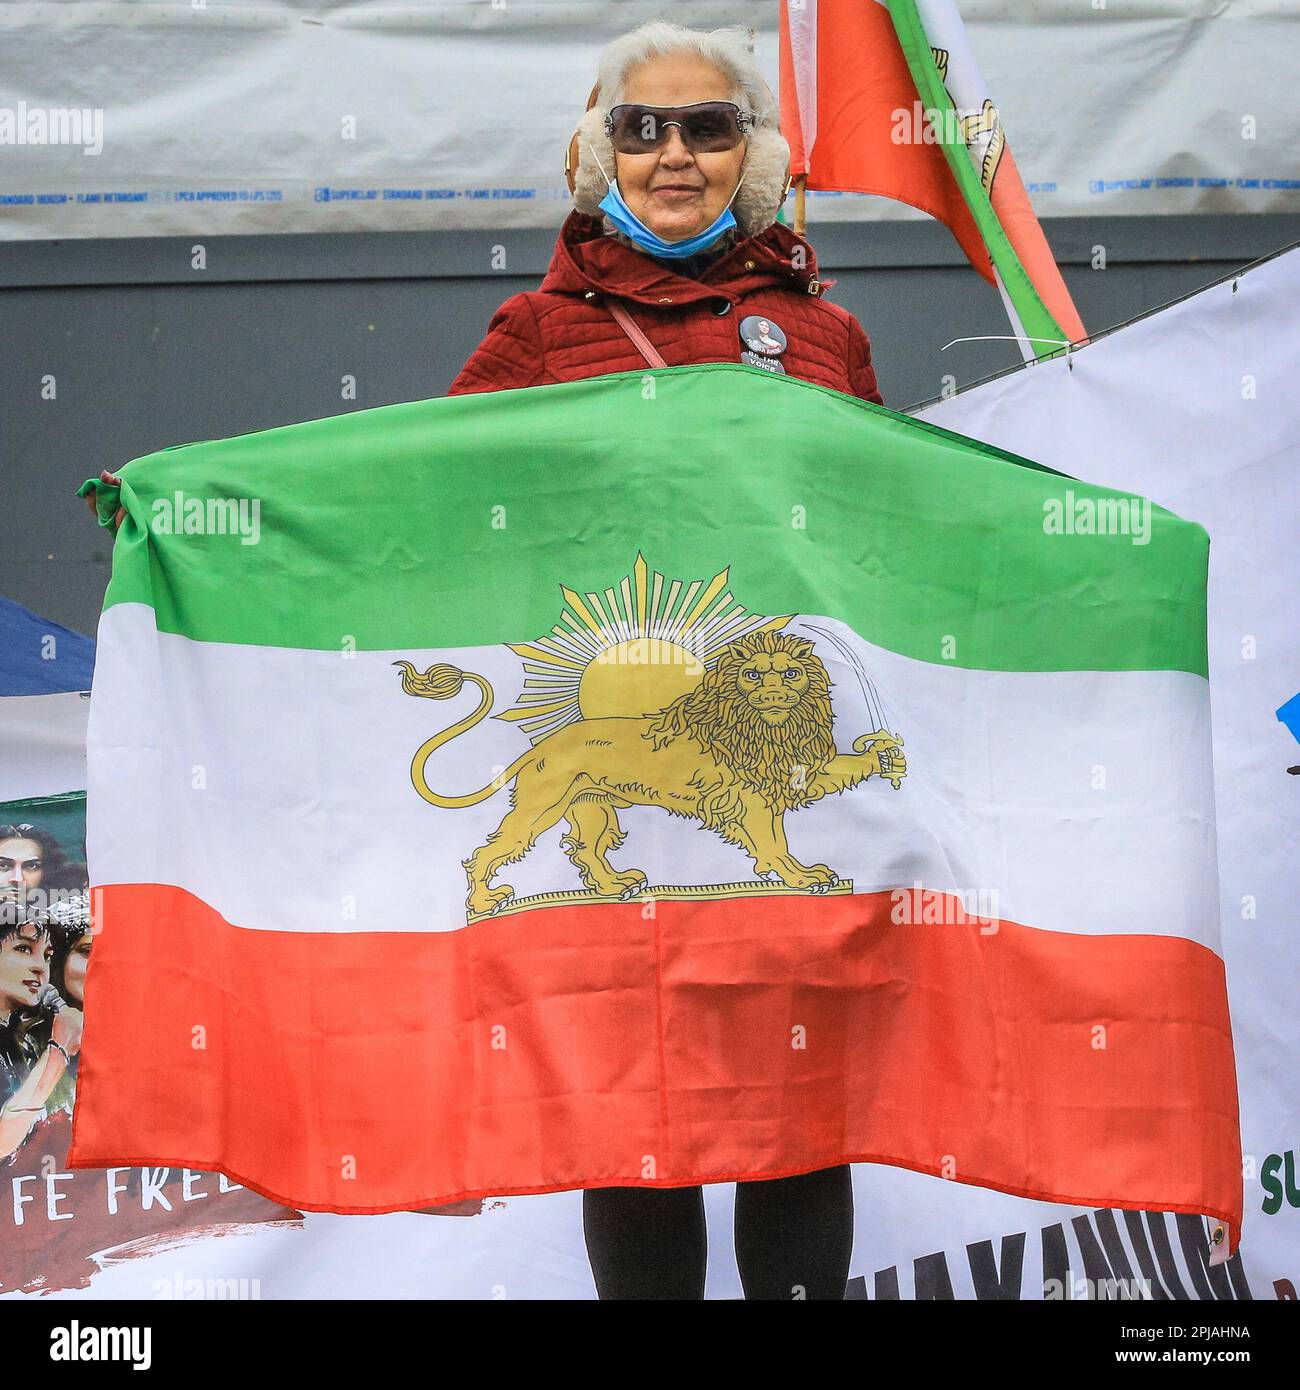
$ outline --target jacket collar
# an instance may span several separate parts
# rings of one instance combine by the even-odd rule
[[[815,253],[809,243],[778,222],[758,234],[741,238],[696,279],[680,275],[605,231],[604,217],[592,217],[575,209],[564,220],[547,273],[540,287],[543,292],[570,294],[606,293],[647,304],[684,304],[704,299],[728,298],[734,301],[758,289],[776,286],[818,296],[836,282],[818,277]],[[795,265],[795,249],[802,248],[799,265]]]

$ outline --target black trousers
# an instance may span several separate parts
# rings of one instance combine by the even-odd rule
[[[847,1282],[853,1235],[853,1205],[850,1167],[843,1165],[793,1177],[737,1183],[734,1222],[737,1261],[746,1300],[843,1299]],[[703,1190],[700,1186],[665,1189],[615,1187],[584,1190],[583,1199],[584,1236],[600,1300],[637,1299],[700,1300],[704,1297],[707,1244]]]

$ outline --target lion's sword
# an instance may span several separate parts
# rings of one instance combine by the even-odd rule
[[[836,634],[809,622],[801,621],[799,625],[815,633],[831,644],[852,668],[858,680],[869,714],[882,732],[886,733],[901,746],[904,741],[887,728],[883,699],[852,647]],[[897,790],[901,783],[901,777],[891,776],[892,760],[887,752],[878,753],[882,775]]]

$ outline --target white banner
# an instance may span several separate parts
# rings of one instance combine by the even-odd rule
[[[87,3],[52,2],[0,5],[0,239],[557,226],[570,204],[562,173],[564,151],[594,80],[597,53],[608,40],[666,12],[663,3],[610,0],[524,5],[505,0],[404,5],[370,3],[300,5],[289,0]],[[1286,55],[1300,50],[1300,11],[1287,0],[1147,0],[1047,17],[1030,0],[962,0],[961,12],[1038,216],[1300,211],[1300,112]],[[676,0],[671,18],[692,27],[752,26],[758,58],[774,90],[777,82],[777,0]],[[873,196],[810,194],[809,222],[921,219],[914,209]]]
[[[1209,643],[1222,929],[1240,1091],[1246,1201],[1240,1258],[1254,1299],[1293,1297],[1300,1278],[1300,1190],[1295,1179],[1300,1093],[1293,1081],[1300,1033],[1294,1008],[1300,974],[1300,796],[1300,743],[1276,712],[1300,691],[1300,485],[1295,452],[1300,433],[1300,336],[1295,332],[1294,305],[1300,301],[1300,249],[1294,249],[1095,342],[1078,353],[1006,375],[920,412],[920,418],[1017,453],[1090,482],[1139,494],[1205,527],[1210,535]],[[950,1265],[962,1265],[972,1230],[987,1238],[1028,1228],[1031,1243],[1045,1208],[949,1185],[944,1195],[935,1182],[903,1220],[903,1198],[917,1187],[872,1169],[870,1185],[885,1220],[874,1263],[909,1263],[930,1251],[945,1250]]]

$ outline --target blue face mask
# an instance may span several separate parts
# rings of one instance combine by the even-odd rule
[[[616,228],[627,236],[641,249],[652,256],[671,259],[686,258],[712,245],[728,230],[738,225],[729,207],[744,180],[743,173],[725,208],[708,228],[688,239],[677,241],[667,241],[660,237],[635,215],[625,201],[616,180],[610,180],[593,149],[593,153],[609,186],[607,194],[599,206]]]

